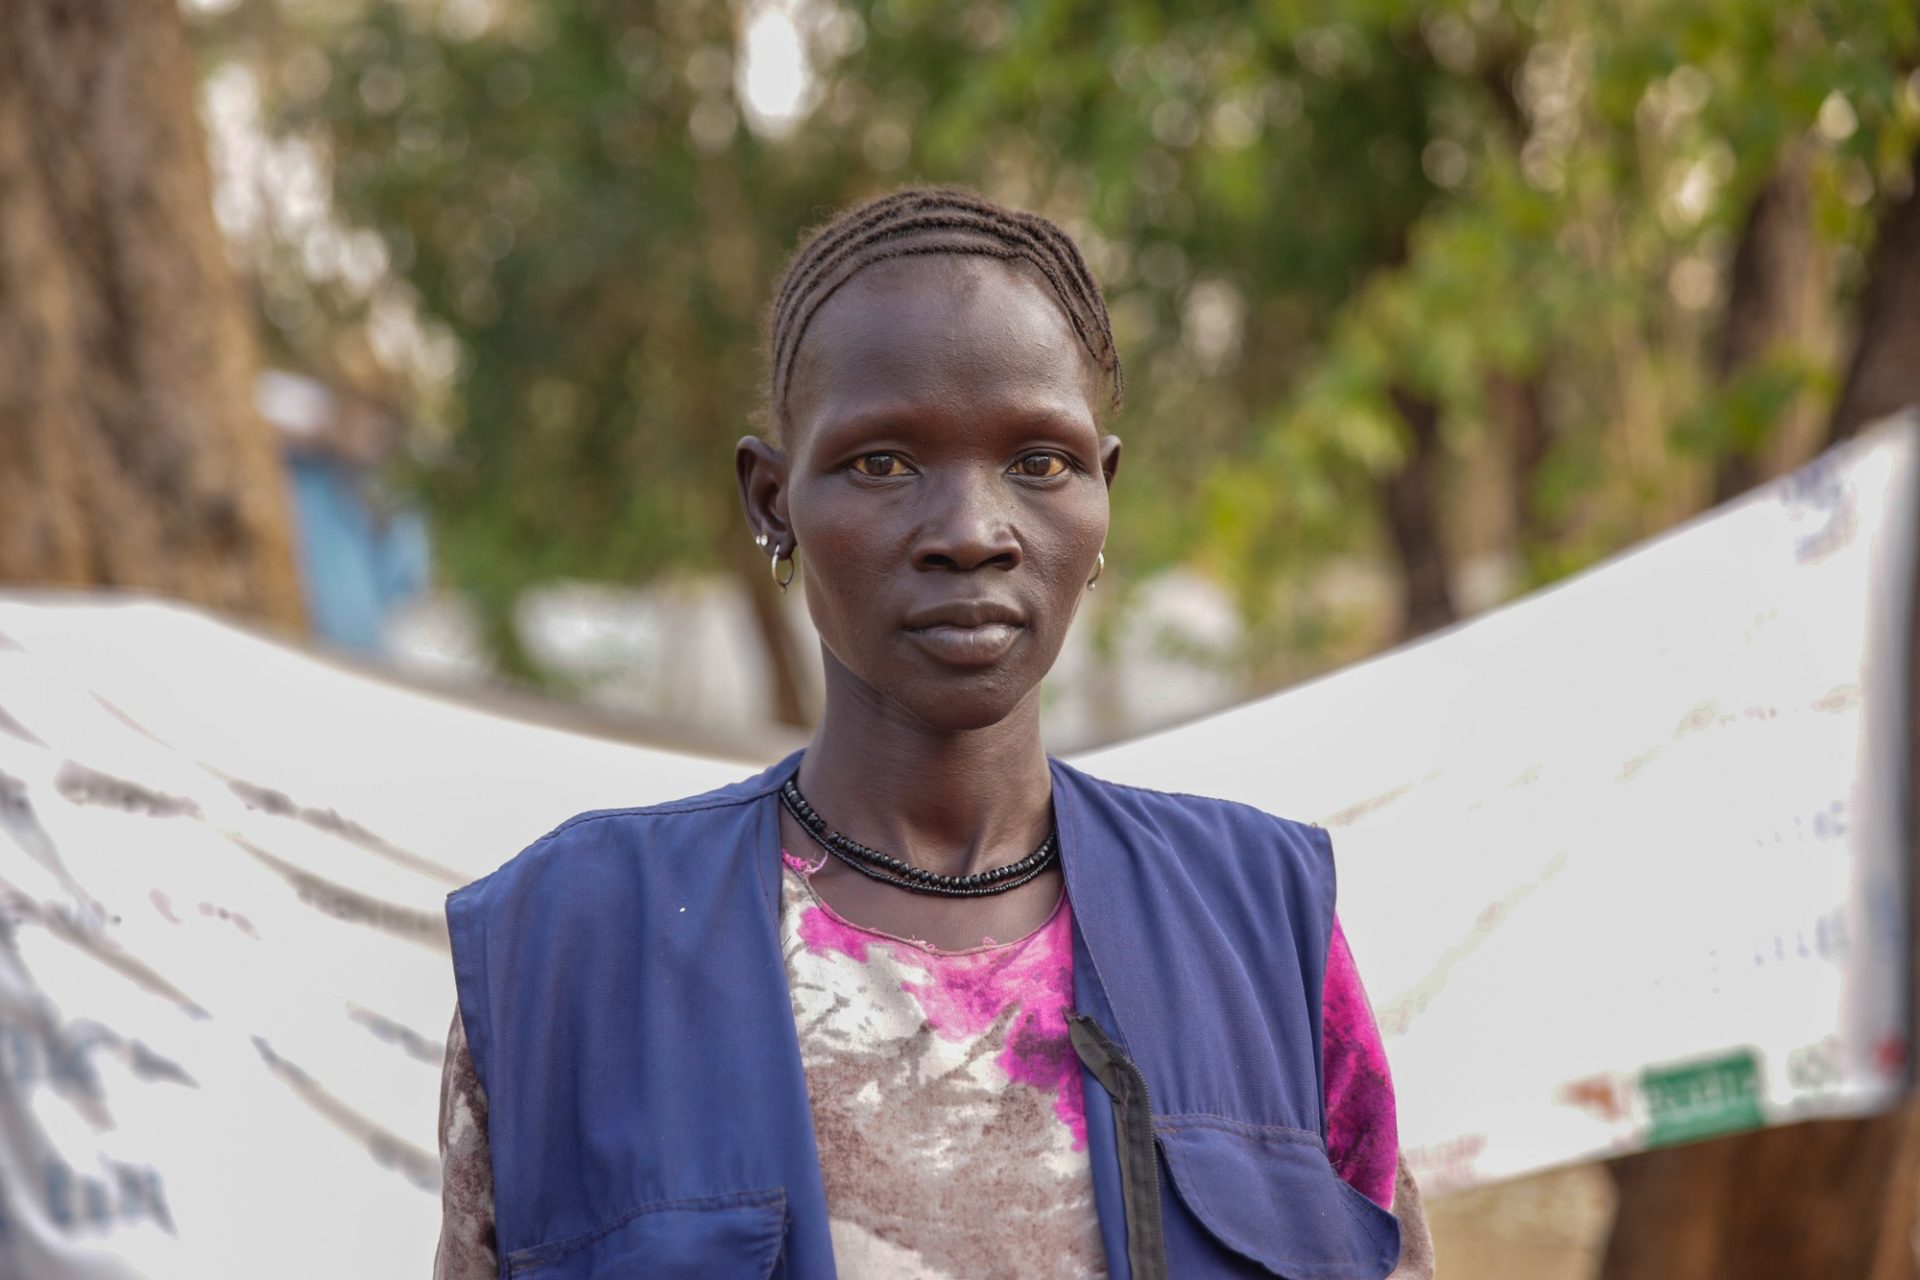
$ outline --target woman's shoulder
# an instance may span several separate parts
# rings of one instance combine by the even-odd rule
[[[591,876],[596,866],[619,863],[637,850],[674,848],[683,843],[682,836],[698,838],[734,817],[749,814],[752,804],[774,793],[794,757],[789,757],[756,774],[700,793],[655,803],[584,810],[565,819],[513,855],[492,872],[454,891],[449,897],[469,897],[521,887],[559,873],[576,883],[580,876]]]
[[[1315,822],[1287,817],[1244,801],[1189,792],[1173,791],[1103,778],[1056,758],[1052,761],[1057,775],[1086,796],[1113,806],[1130,815],[1156,820],[1240,828],[1262,833],[1277,832],[1320,848],[1330,844],[1325,828]]]
[[[1241,801],[1110,781],[1056,761],[1056,784],[1070,793],[1062,833],[1067,840],[1090,837],[1133,849],[1136,858],[1155,865],[1163,854],[1175,855],[1183,876],[1197,876],[1226,892],[1260,892],[1277,885],[1288,895],[1332,902],[1336,875],[1330,835],[1321,825],[1289,818]]]

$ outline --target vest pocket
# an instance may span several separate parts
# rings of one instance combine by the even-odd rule
[[[706,1197],[642,1205],[603,1227],[581,1235],[517,1250],[506,1256],[507,1275],[551,1280],[765,1280],[772,1275],[783,1245],[786,1223],[785,1189],[777,1187]]]
[[[1268,1274],[1290,1280],[1383,1280],[1397,1265],[1400,1247],[1399,1225],[1394,1216],[1338,1178],[1316,1134],[1273,1126],[1243,1124],[1208,1116],[1157,1116],[1153,1129],[1180,1204],[1208,1237],[1240,1262],[1224,1269],[1245,1274]]]

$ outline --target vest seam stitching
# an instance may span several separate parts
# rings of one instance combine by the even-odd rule
[[[1193,1121],[1189,1123],[1155,1123],[1156,1132],[1175,1133],[1192,1130],[1224,1132],[1253,1140],[1305,1146],[1324,1151],[1326,1147],[1316,1133],[1290,1126],[1238,1120],[1214,1113],[1188,1112],[1162,1116],[1165,1121]]]
[[[510,1274],[524,1274],[553,1264],[649,1214],[686,1208],[713,1209],[736,1207],[769,1207],[779,1203],[784,1209],[785,1193],[781,1186],[695,1197],[685,1197],[643,1204],[627,1211],[608,1223],[571,1237],[527,1246],[504,1255]],[[552,1255],[533,1258],[526,1255],[543,1252]]]

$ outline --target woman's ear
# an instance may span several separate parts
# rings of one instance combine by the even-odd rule
[[[1100,439],[1100,455],[1101,467],[1107,487],[1111,489],[1118,468],[1122,446],[1122,440],[1117,435],[1107,434]]]
[[[768,553],[779,550],[790,554],[795,542],[787,516],[787,457],[784,451],[753,435],[742,437],[736,447],[736,472],[743,509],[751,532],[756,538],[764,533],[769,539]]]

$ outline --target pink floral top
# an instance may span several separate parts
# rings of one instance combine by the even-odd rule
[[[1094,1277],[1105,1274],[1088,1158],[1081,1076],[1064,1021],[1073,1001],[1071,912],[1065,894],[1042,926],[1020,939],[952,952],[851,924],[822,902],[809,884],[813,866],[789,855],[781,894],[782,947],[819,1150],[837,1270],[844,1276],[954,1280],[968,1276]],[[1401,1217],[1405,1241],[1399,1277],[1428,1277],[1431,1257],[1417,1195],[1399,1168],[1393,1092],[1380,1038],[1343,934],[1335,924],[1323,997],[1323,1051],[1331,1163],[1349,1184]],[[442,1091],[443,1227],[435,1274],[442,1280],[498,1276],[483,1095],[455,1012]]]

